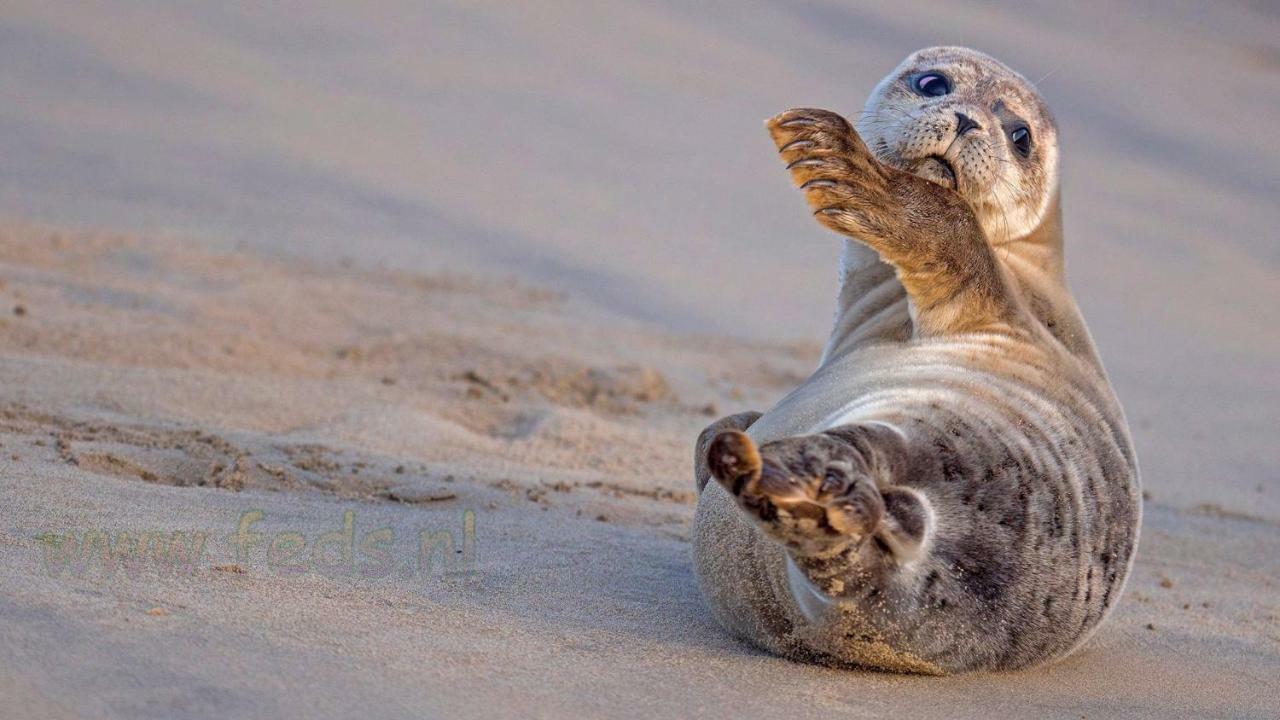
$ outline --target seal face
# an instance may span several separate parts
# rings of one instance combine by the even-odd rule
[[[972,205],[989,240],[996,243],[1025,234],[1040,224],[1057,189],[1058,150],[1056,126],[1043,100],[1027,80],[992,57],[965,48],[941,47],[918,51],[906,59],[873,90],[856,125],[859,133],[881,161],[954,189]]]
[[[700,587],[721,624],[754,644],[797,659],[927,673],[1022,667],[1069,653],[1086,639],[1117,601],[1134,555],[1141,514],[1137,467],[1126,423],[1062,274],[1056,129],[1031,83],[983,53],[951,47],[917,51],[878,85],[856,128],[841,116],[821,109],[791,109],[766,123],[782,159],[820,224],[848,237],[835,327],[818,371],[768,412],[731,415],[704,429],[694,450],[699,501],[694,530],[694,559]]]

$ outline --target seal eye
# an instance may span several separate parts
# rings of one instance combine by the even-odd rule
[[[936,97],[946,95],[952,92],[952,86],[950,80],[943,74],[936,72],[929,72],[917,76],[912,79],[911,84],[914,90],[922,95]]]
[[[1024,126],[1019,126],[1010,133],[1010,138],[1017,152],[1024,157],[1029,156],[1031,145],[1031,136],[1029,130]]]

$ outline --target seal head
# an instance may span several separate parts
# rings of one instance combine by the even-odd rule
[[[1056,125],[1043,100],[1029,81],[994,58],[971,49],[959,47],[935,47],[914,52],[878,84],[870,96],[855,127],[880,161],[956,190],[971,204],[990,242],[997,244],[1024,236],[1041,224],[1058,189],[1058,150]]]

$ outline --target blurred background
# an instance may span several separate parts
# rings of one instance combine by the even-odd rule
[[[1274,2],[914,2],[910,8],[854,2],[381,2],[374,4],[47,1],[7,0],[0,15],[0,210],[5,216],[170,235],[184,242],[240,245],[269,254],[423,269],[510,274],[664,328],[784,341],[822,341],[833,309],[839,240],[812,223],[763,133],[762,119],[791,106],[814,105],[854,114],[876,82],[913,49],[936,44],[964,44],[992,54],[1036,82],[1060,121],[1069,275],[1133,426],[1147,486],[1157,502],[1280,520],[1280,332],[1280,211],[1280,12]]]

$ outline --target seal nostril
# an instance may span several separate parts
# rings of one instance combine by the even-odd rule
[[[956,112],[957,123],[956,135],[961,136],[970,130],[981,129],[980,125],[968,116],[960,112]]]

